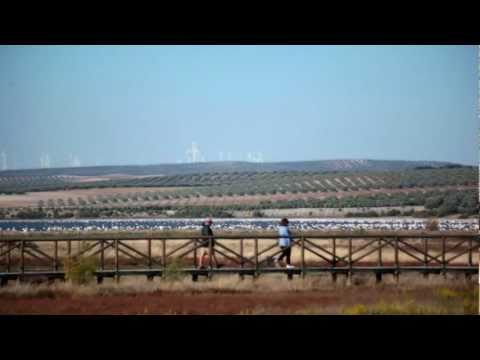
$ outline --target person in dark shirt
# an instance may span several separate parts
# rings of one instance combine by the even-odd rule
[[[217,268],[221,266],[218,262],[216,256],[214,247],[215,245],[215,240],[213,236],[213,232],[211,226],[213,222],[211,218],[207,218],[202,224],[201,233],[202,237],[209,237],[201,239],[201,243],[200,247],[201,251],[200,255],[199,268],[204,268],[204,262],[205,256],[209,256],[210,248],[210,242],[212,251],[211,257],[214,261]]]

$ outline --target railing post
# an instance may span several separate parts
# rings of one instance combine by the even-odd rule
[[[335,269],[336,267],[337,262],[336,259],[336,238],[332,238],[332,275],[332,280],[335,284],[337,280],[337,274]]]
[[[301,239],[301,270],[302,278],[306,277],[305,276],[305,259],[304,236],[302,236]]]
[[[20,269],[22,274],[24,274],[25,268],[24,260],[25,260],[24,252],[25,242],[24,240],[19,240],[21,241],[20,246],[21,244],[21,260]]]
[[[101,270],[104,270],[105,268],[105,261],[104,257],[105,245],[105,240],[102,239],[101,242],[101,251],[100,256],[101,266]]]
[[[382,249],[382,238],[379,238],[378,241],[378,266],[382,267],[383,266]]]
[[[198,239],[194,239],[194,243],[193,260],[194,268],[196,269],[198,265],[197,254],[197,245]]]
[[[446,277],[446,238],[444,237],[442,237],[442,274],[445,279]]]
[[[255,238],[254,241],[254,246],[255,264],[255,277],[259,276],[258,275],[258,256],[258,238]]]
[[[424,274],[424,278],[428,278],[429,272],[428,274],[427,268],[428,270],[428,261],[429,263],[428,256],[428,250],[429,252],[428,244],[428,238],[424,238],[423,240],[424,246],[424,264],[425,270],[423,276]]]
[[[378,267],[383,267],[382,250],[382,238],[379,238],[377,244],[378,242]],[[376,282],[379,283],[382,281],[382,271],[380,268],[376,273]]]
[[[149,270],[151,270],[152,266],[152,253],[151,242],[151,238],[148,238],[147,241],[148,267]],[[150,272],[149,272],[147,276],[147,281],[153,281],[154,277]]]
[[[244,266],[244,240],[242,237],[240,240],[240,257],[241,257],[240,262],[240,266],[243,270]],[[244,274],[242,273],[240,273],[240,279],[243,280],[244,278]]]
[[[58,240],[54,240],[54,265],[53,267],[55,272],[58,271]]]
[[[11,241],[7,241],[7,251],[8,249],[7,256],[7,272],[10,272],[11,270],[11,252],[12,250]]]
[[[115,248],[115,277],[117,284],[119,281],[119,244],[117,239],[114,240]]]
[[[105,270],[104,258],[105,240],[101,239],[100,242],[100,263],[101,271],[103,272],[104,268]],[[103,283],[103,276],[97,274],[97,284],[99,284]]]
[[[150,237],[148,240],[148,268],[151,269],[152,267],[152,243]]]
[[[349,261],[348,262],[349,268],[347,276],[347,279],[348,285],[351,285],[352,277],[352,239],[350,236],[348,246],[348,257]]]
[[[166,267],[166,240],[164,237],[162,240],[162,268],[163,266],[162,277],[166,276],[165,275]]]
[[[395,253],[395,265],[396,269],[394,273],[395,280],[398,285],[399,279],[400,268],[399,261],[399,244],[398,237],[399,236],[395,237],[395,250],[394,255]]]
[[[472,254],[473,242],[472,238],[469,238],[469,245],[468,260],[469,266],[473,266]]]

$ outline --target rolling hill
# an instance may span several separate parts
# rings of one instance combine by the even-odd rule
[[[173,164],[141,165],[106,166],[60,168],[36,169],[8,170],[0,171],[0,178],[15,177],[38,176],[106,176],[113,174],[119,174],[135,176],[142,176],[149,175],[154,176],[214,173],[253,172],[289,172],[293,171],[312,172],[357,171],[398,171],[419,168],[438,168],[463,167],[463,165],[446,162],[428,161],[379,160],[346,160],[339,160],[297,161],[291,162],[271,162],[257,163],[237,161],[225,162],[216,162]]]

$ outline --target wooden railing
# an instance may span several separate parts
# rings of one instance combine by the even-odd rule
[[[22,280],[32,277],[43,277],[51,280],[65,277],[63,261],[66,257],[81,256],[95,258],[98,264],[95,274],[99,283],[105,277],[113,277],[118,280],[121,276],[142,275],[150,279],[167,274],[173,263],[177,271],[191,275],[194,282],[200,276],[210,277],[218,273],[258,276],[263,273],[285,273],[290,280],[295,275],[304,276],[310,272],[330,272],[334,281],[340,273],[350,278],[354,273],[369,271],[375,274],[377,281],[382,281],[382,274],[392,274],[398,279],[400,272],[417,271],[427,276],[432,273],[445,275],[449,272],[462,272],[468,277],[478,273],[478,250],[480,246],[480,238],[477,233],[453,232],[335,232],[297,233],[293,235],[292,262],[295,268],[276,267],[271,258],[281,253],[278,243],[278,237],[274,234],[239,235],[223,234],[215,237],[215,245],[210,244],[207,267],[203,269],[198,268],[200,252],[204,238],[197,236],[167,236],[160,233],[91,234],[38,234],[28,235],[18,234],[0,235],[0,278],[2,286],[12,279]],[[214,267],[212,253],[223,262],[223,267]]]

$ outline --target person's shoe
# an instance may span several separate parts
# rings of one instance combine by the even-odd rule
[[[286,268],[288,269],[292,269],[296,267],[293,265],[288,265],[287,263]]]

